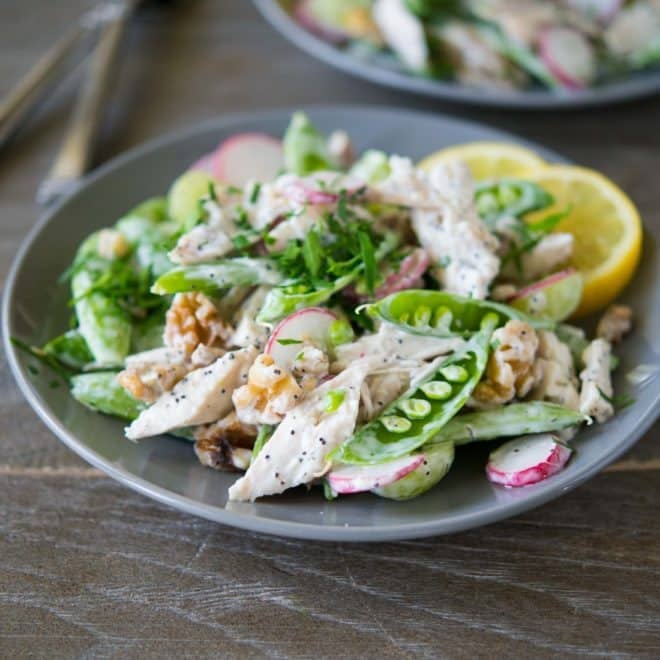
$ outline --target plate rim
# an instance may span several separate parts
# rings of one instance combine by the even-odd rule
[[[176,493],[136,475],[104,458],[66,428],[32,384],[18,357],[18,351],[11,341],[11,315],[15,304],[17,280],[32,246],[43,230],[69,201],[94,182],[119,169],[126,163],[168,145],[184,141],[193,135],[214,128],[227,130],[233,125],[288,117],[294,110],[290,106],[261,111],[232,113],[213,118],[182,130],[169,132],[140,144],[110,160],[85,178],[74,192],[43,212],[22,241],[7,276],[2,299],[2,327],[3,343],[10,370],[27,402],[56,437],[87,462],[129,488],[176,509],[220,523],[255,532],[317,541],[391,541],[454,533],[496,522],[535,508],[560,496],[582,484],[624,453],[643,435],[659,415],[660,391],[656,394],[655,405],[649,408],[623,443],[614,450],[564,480],[563,486],[547,487],[523,499],[475,512],[444,516],[441,520],[360,527],[319,525],[248,515],[205,503]],[[552,159],[567,162],[559,154],[536,143],[482,123],[437,113],[372,105],[333,104],[329,105],[310,105],[294,108],[308,112],[378,112],[384,115],[422,116],[480,129],[485,128],[504,139],[531,146]]]
[[[463,85],[406,74],[365,62],[335,47],[298,24],[281,5],[279,0],[253,0],[254,4],[264,19],[287,41],[312,57],[347,74],[390,89],[397,89],[424,96],[473,105],[534,111],[553,110],[570,110],[622,103],[660,94],[660,71],[642,73],[643,78],[630,78],[598,87],[588,88],[582,92],[562,95],[546,91],[531,92],[519,91],[508,93],[496,90],[478,89]]]

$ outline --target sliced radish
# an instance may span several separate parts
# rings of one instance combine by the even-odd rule
[[[313,7],[313,0],[299,0],[294,10],[294,17],[299,23],[309,31],[315,34],[326,41],[337,44],[345,42],[350,36],[335,26],[331,26],[326,23],[320,21],[315,14]]]
[[[613,19],[621,8],[624,0],[567,0],[568,6],[576,11],[581,13],[590,18],[594,18],[603,24],[609,24]]]
[[[268,340],[265,347],[265,352],[271,355],[277,364],[286,368],[290,368],[298,355],[304,342],[308,342],[322,348],[327,346],[329,333],[331,324],[339,318],[327,308],[312,307],[298,311],[285,318],[275,327]]]
[[[381,298],[396,292],[408,289],[415,287],[430,265],[430,260],[428,255],[425,250],[419,248],[414,250],[401,262],[399,271],[388,276],[383,284],[375,291],[375,298]]]
[[[214,175],[215,167],[214,168],[215,157],[215,153],[213,152],[203,156],[190,166],[189,170],[199,170],[211,175]]]
[[[302,178],[292,177],[289,183],[285,185],[284,192],[289,199],[300,204],[321,205],[335,204],[339,199],[340,191],[345,191],[348,195],[353,194],[365,185],[362,180],[350,175],[343,175],[337,172],[323,171],[308,177]]]
[[[341,494],[350,494],[368,491],[392,484],[406,476],[423,464],[425,458],[423,454],[416,454],[380,464],[365,466],[342,466],[332,471],[326,476],[334,492]]]
[[[373,297],[360,294],[353,285],[346,288],[343,293],[345,297],[358,303],[381,298],[399,291],[416,288],[423,288],[423,282],[421,278],[430,265],[430,260],[425,250],[418,248],[410,253],[401,263],[398,271],[387,275],[385,281],[374,292]]]
[[[339,194],[318,188],[306,181],[300,179],[291,182],[285,189],[285,193],[288,199],[299,204],[322,205],[328,205],[336,203],[339,198]]]
[[[562,27],[554,27],[546,30],[542,33],[539,43],[540,56],[553,74],[566,88],[576,90],[586,87],[594,78],[596,74],[597,63],[594,50],[587,38],[579,32],[570,28]]]
[[[266,134],[258,133],[242,133],[229,138],[219,145],[213,155],[214,161],[214,174],[219,180],[229,184],[241,187],[251,180],[256,180],[262,182],[270,181],[276,177],[284,165],[282,145],[280,141]]]
[[[583,288],[583,278],[579,272],[572,268],[558,272],[517,291],[515,295],[509,299],[509,304],[535,318],[543,318],[558,322],[568,318],[577,308],[581,300]]]
[[[545,479],[560,471],[565,466],[573,450],[558,442],[556,436],[549,434],[535,434],[521,437],[507,442],[491,453],[486,468],[487,477],[490,481],[510,487],[520,487],[536,483]]]

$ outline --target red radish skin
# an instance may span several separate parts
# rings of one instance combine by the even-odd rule
[[[565,88],[576,91],[585,88],[591,81],[595,75],[596,63],[592,46],[582,34],[569,28],[558,27],[545,30],[541,35],[539,43],[539,51],[541,58],[555,77]]]
[[[329,309],[317,307],[312,307],[301,310],[292,314],[280,321],[271,334],[266,344],[264,351],[272,356],[279,365],[285,368],[290,368],[301,349],[300,343],[282,344],[278,340],[294,340],[300,342],[308,341],[320,348],[327,346],[328,333],[331,325],[338,317]]]
[[[210,153],[203,156],[190,166],[189,170],[199,170],[211,175],[214,175],[214,153]]]
[[[339,194],[326,191],[322,191],[314,188],[305,182],[300,180],[296,180],[286,187],[285,192],[288,199],[299,204],[322,205],[330,205],[336,203],[339,198]]]
[[[250,180],[256,180],[262,182],[270,181],[276,177],[283,167],[283,152],[281,142],[267,134],[257,133],[242,133],[229,138],[219,145],[213,155],[214,161],[214,174],[217,179],[231,185],[242,187]]]
[[[410,253],[401,263],[399,271],[388,276],[383,284],[375,291],[375,298],[381,298],[396,292],[412,288],[418,285],[420,280],[430,265],[430,260],[425,250],[419,248]]]
[[[351,494],[364,492],[389,485],[405,477],[421,465],[425,459],[424,454],[416,454],[377,465],[363,466],[343,466],[331,471],[326,477],[335,494]]]
[[[568,461],[572,453],[571,449],[560,443],[550,434],[538,434],[540,435],[525,436],[507,442],[491,453],[486,469],[487,476],[490,481],[508,487],[521,487],[537,483],[561,471]]]
[[[324,40],[334,44],[340,44],[348,39],[348,35],[340,30],[336,28],[321,24],[314,16],[311,7],[311,0],[299,0],[294,11],[294,16],[298,22],[306,29]]]
[[[358,294],[353,286],[345,288],[343,295],[357,303],[366,302],[373,299],[377,300],[393,293],[407,289],[422,288],[422,277],[430,265],[430,260],[425,250],[418,248],[410,253],[401,263],[399,271],[391,274],[387,276],[384,283],[375,290],[373,298],[368,296]]]
[[[320,187],[324,184],[331,187],[335,190],[343,190],[349,195],[353,194],[363,187],[364,183],[355,177],[349,176],[338,176],[336,172],[320,172],[305,179],[295,178],[291,180],[285,188],[285,193],[290,200],[300,204],[319,205],[330,205],[336,203],[339,199],[339,193]]]
[[[507,300],[512,301],[523,298],[529,295],[542,290],[564,279],[573,275],[577,270],[571,268],[560,271],[519,290]]]

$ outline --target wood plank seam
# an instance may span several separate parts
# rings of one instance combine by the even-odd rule
[[[45,477],[74,477],[84,479],[103,478],[107,476],[104,472],[95,468],[73,467],[63,467],[55,468],[46,466],[41,468],[33,467],[14,466],[9,464],[0,465],[0,476]],[[633,460],[620,461],[605,468],[602,473],[617,472],[637,472],[660,471],[660,459],[650,459],[645,461]]]

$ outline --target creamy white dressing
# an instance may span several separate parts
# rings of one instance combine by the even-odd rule
[[[371,362],[364,360],[353,365],[317,388],[299,405],[289,411],[254,460],[243,477],[236,481],[229,490],[229,499],[235,501],[252,501],[261,496],[277,494],[297,485],[308,483],[328,471],[331,465],[326,457],[328,453],[344,442],[353,432],[357,419],[361,386],[369,371]],[[328,411],[327,395],[330,391],[343,391],[343,399],[335,409]]]
[[[133,440],[160,434],[179,428],[204,424],[218,420],[228,414],[232,407],[231,395],[235,388],[241,384],[241,376],[244,371],[254,360],[257,354],[257,348],[250,347],[245,349],[229,352],[209,366],[194,370],[176,384],[172,390],[163,394],[154,404],[142,412],[138,417],[126,430],[126,437]]]

